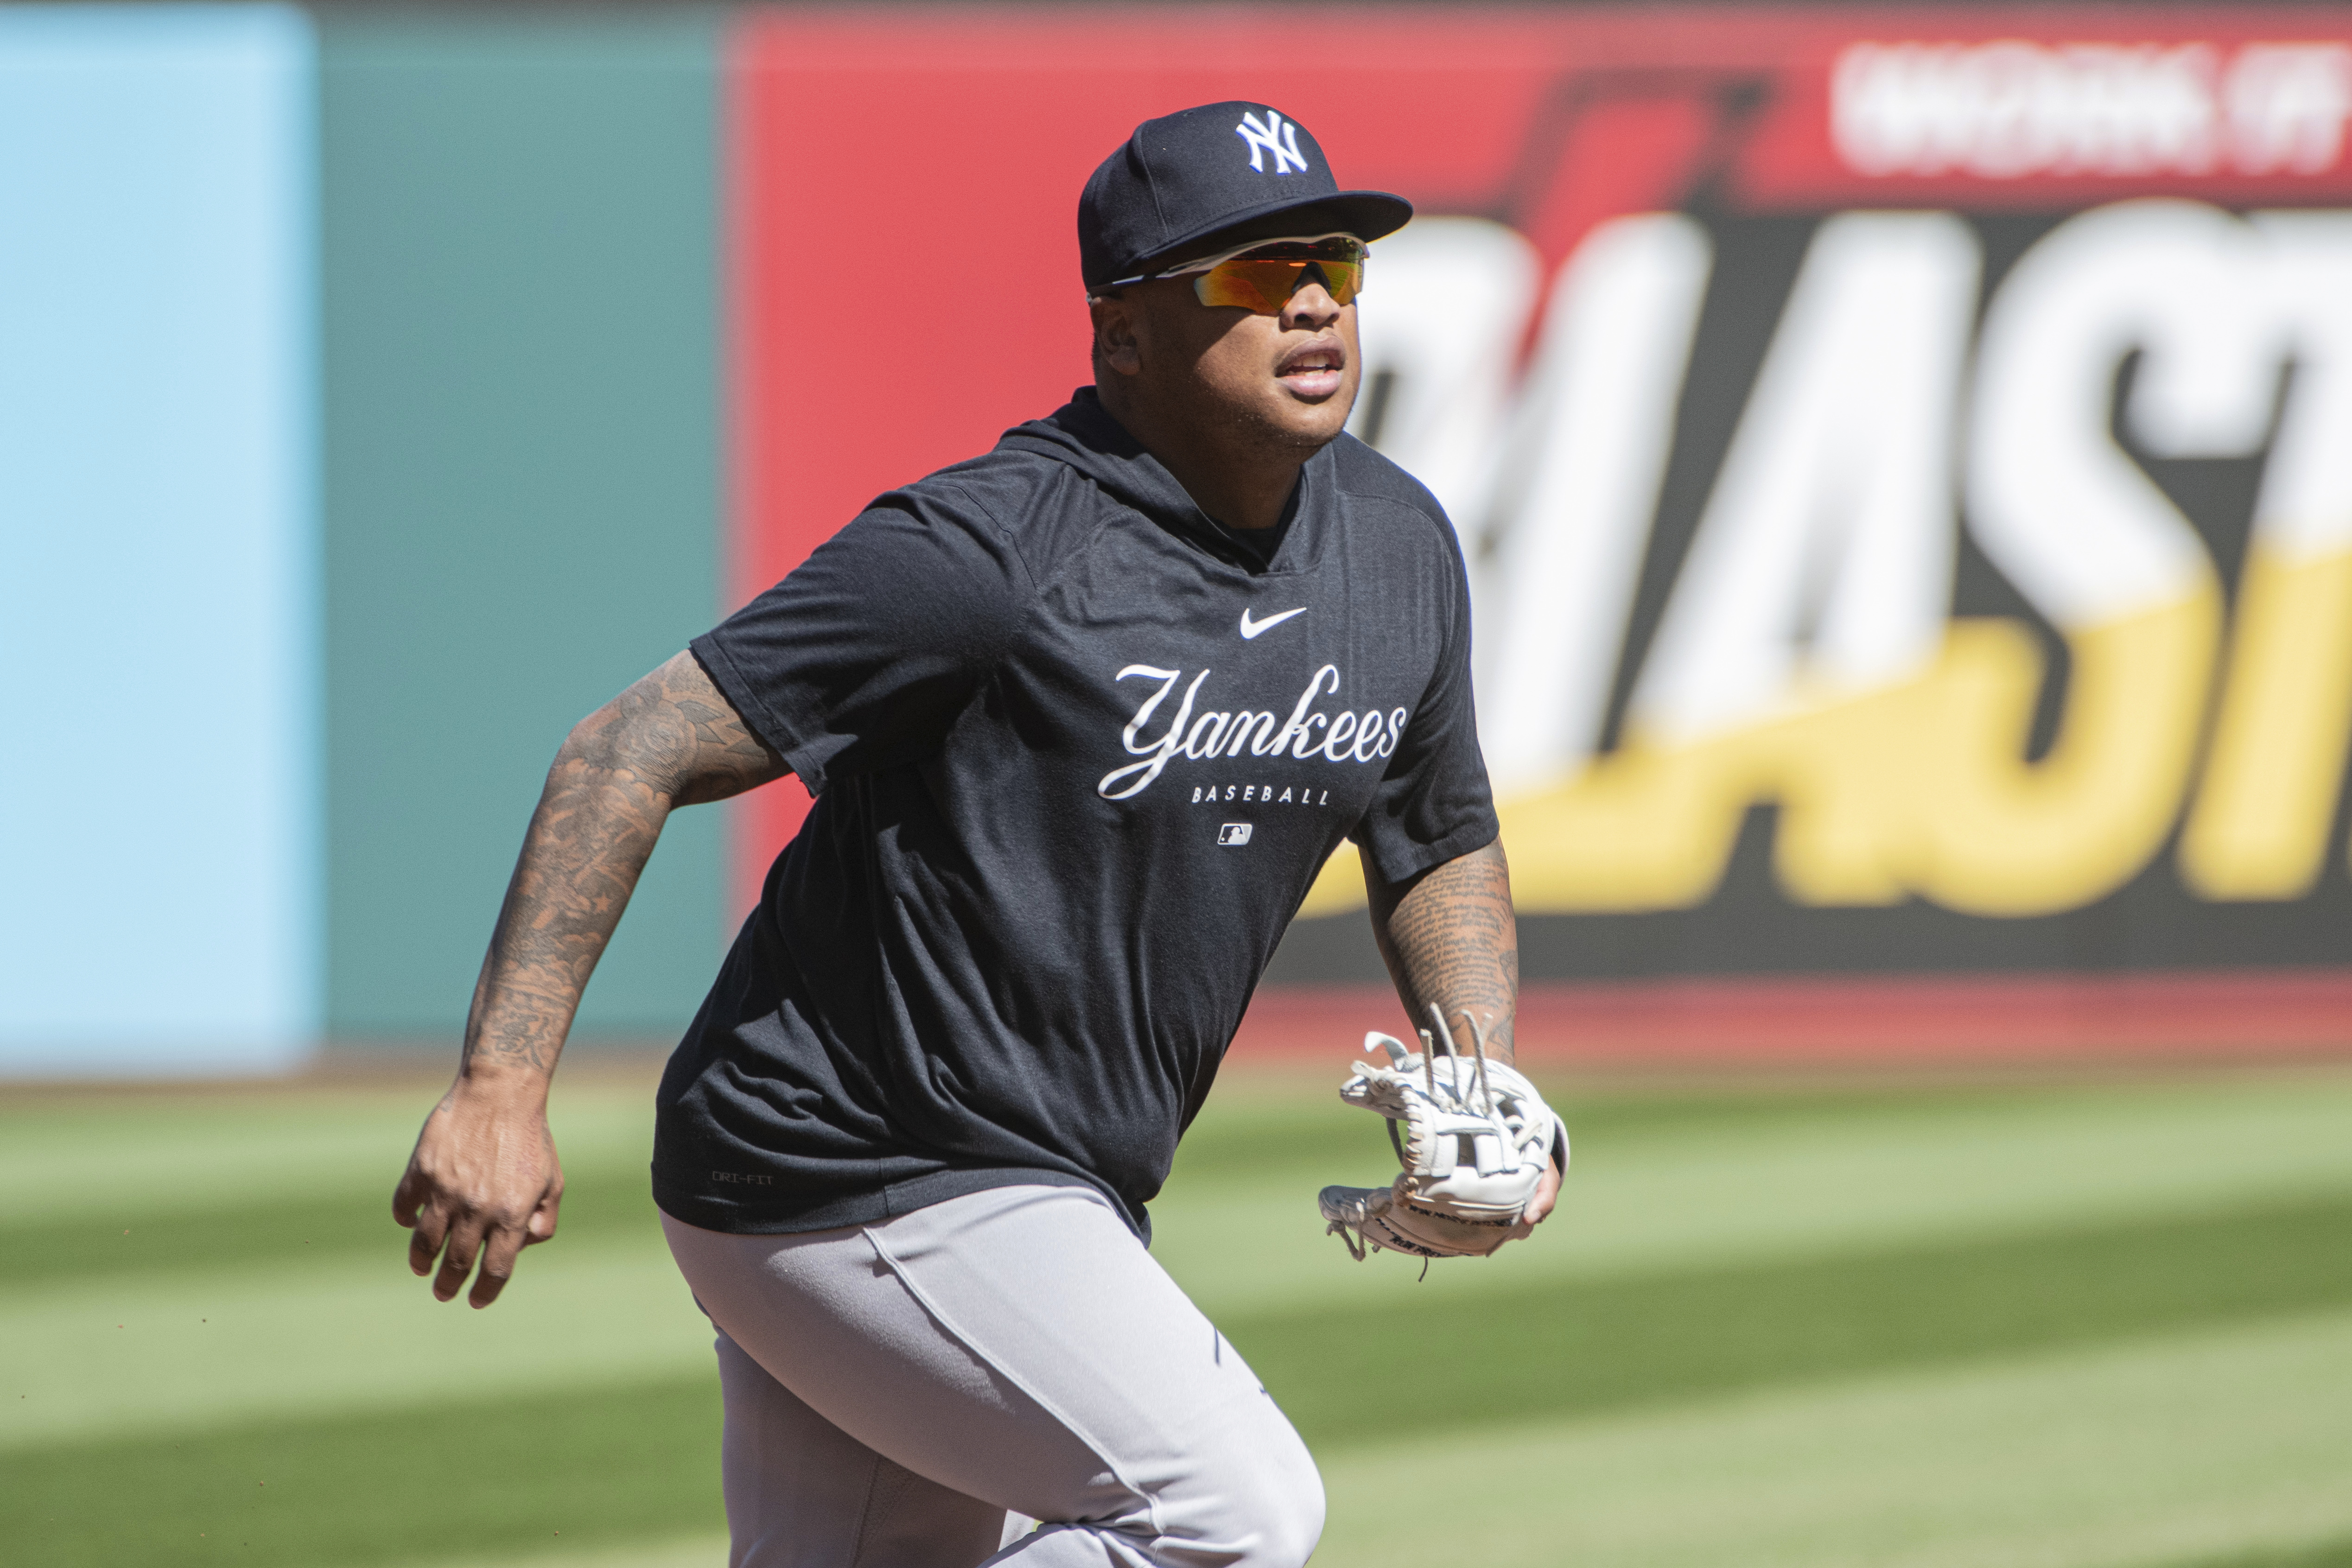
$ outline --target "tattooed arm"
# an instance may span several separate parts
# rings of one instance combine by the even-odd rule
[[[680,653],[576,727],[558,753],[533,815],[473,996],[457,1080],[427,1120],[394,1200],[395,1219],[413,1229],[409,1264],[421,1276],[442,1257],[433,1292],[443,1301],[454,1298],[478,1260],[481,1266],[468,1301],[478,1309],[497,1299],[522,1247],[553,1236],[563,1181],[544,1116],[549,1082],[583,990],[612,935],[672,808],[729,798],[789,771],[751,732],[689,653]]]
[[[1507,1063],[1514,1058],[1514,1021],[1518,986],[1517,942],[1506,856],[1499,838],[1484,848],[1446,862],[1402,883],[1385,883],[1367,866],[1373,930],[1379,949],[1408,1015],[1417,1026],[1426,1021],[1433,1002],[1442,1009],[1454,1034],[1455,1048],[1466,1053],[1474,1047],[1471,1033],[1458,1015],[1466,1009],[1485,1025],[1489,1051]],[[1542,1219],[1553,1206],[1561,1175],[1556,1168],[1548,1174],[1523,1214],[1527,1228]]]

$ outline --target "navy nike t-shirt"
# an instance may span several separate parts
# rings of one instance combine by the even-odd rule
[[[880,497],[791,575],[691,646],[717,686],[816,797],[802,831],[780,856],[660,1087],[654,1186],[667,1213],[706,1229],[761,1234],[865,1224],[966,1192],[1014,1183],[1088,1184],[1108,1196],[1139,1232],[1274,948],[1327,857],[1347,838],[1392,883],[1488,844],[1497,832],[1472,710],[1467,584],[1453,530],[1430,493],[1391,463],[1346,435],[1310,459],[1271,560],[1253,560],[1085,391],[1050,418],[1016,427],[990,453]]]

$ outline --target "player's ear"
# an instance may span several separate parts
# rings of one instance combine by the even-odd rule
[[[1137,313],[1132,298],[1124,290],[1091,296],[1088,301],[1094,333],[1093,356],[1097,367],[1097,380],[1104,370],[1131,377],[1142,370],[1137,329]]]

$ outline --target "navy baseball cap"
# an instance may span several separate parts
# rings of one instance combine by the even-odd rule
[[[1375,191],[1340,191],[1315,139],[1302,126],[1271,108],[1243,100],[1196,107],[1141,123],[1124,145],[1098,166],[1080,194],[1078,225],[1083,279],[1090,291],[1136,281],[1173,263],[1258,239],[1345,232],[1368,242],[1396,231],[1412,215],[1412,204],[1401,196]]]

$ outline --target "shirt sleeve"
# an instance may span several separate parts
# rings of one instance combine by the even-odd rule
[[[1008,646],[1027,609],[1030,589],[1025,569],[991,517],[955,487],[927,484],[882,497],[772,588],[691,644],[693,653],[751,728],[782,757],[812,793],[821,793],[835,779],[910,762],[937,747]]]
[[[1489,844],[1500,835],[1479,742],[1471,676],[1471,621],[1466,570],[1450,528],[1443,529],[1447,591],[1440,600],[1445,625],[1437,664],[1363,818],[1350,834],[1381,880],[1393,883]]]

